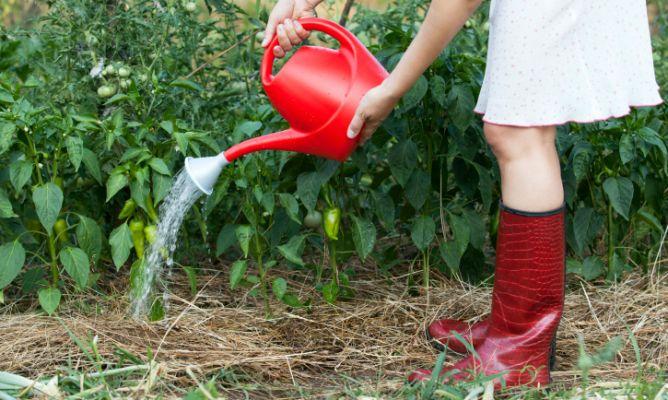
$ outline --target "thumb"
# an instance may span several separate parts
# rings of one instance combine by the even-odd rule
[[[348,138],[352,139],[358,136],[364,124],[365,119],[360,111],[357,111],[350,124],[348,130],[347,134]]]
[[[266,28],[264,32],[264,36],[261,45],[262,47],[266,47],[269,43],[273,37],[274,33],[276,29],[276,24],[273,18],[270,17],[267,23],[267,24]]]

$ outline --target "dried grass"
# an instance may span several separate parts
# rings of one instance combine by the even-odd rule
[[[188,299],[185,279],[176,278],[168,319],[159,323],[136,322],[124,313],[128,302],[119,292],[114,296],[91,296],[75,298],[60,313],[60,320],[29,311],[18,313],[16,304],[0,309],[0,370],[12,371],[33,377],[48,376],[69,363],[82,369],[91,367],[91,363],[69,337],[65,326],[80,338],[98,336],[98,346],[103,357],[113,361],[115,348],[120,347],[149,361],[146,349],[151,348],[162,367],[163,378],[174,385],[193,385],[193,381],[185,372],[187,368],[199,375],[225,368],[247,375],[252,380],[276,387],[322,388],[340,386],[347,376],[363,382],[398,387],[411,368],[431,365],[437,352],[426,343],[423,334],[424,324],[439,315],[474,320],[487,312],[490,299],[490,288],[473,287],[460,282],[436,278],[428,306],[426,296],[410,295],[405,284],[406,276],[382,279],[368,271],[359,275],[353,285],[357,293],[355,300],[342,302],[335,306],[319,304],[307,310],[288,311],[278,303],[272,304],[276,317],[268,322],[263,318],[260,301],[227,291],[227,277],[221,273],[200,277],[200,287],[204,286],[193,302]],[[653,280],[633,274],[622,282],[611,286],[592,285],[574,278],[570,278],[564,317],[558,333],[558,364],[553,378],[567,386],[577,380],[578,335],[582,335],[589,351],[594,350],[618,334],[628,338],[628,329],[636,336],[644,364],[665,367],[668,363],[668,276]],[[633,347],[628,341],[615,362],[591,370],[591,376],[612,380],[624,380],[633,376],[637,369]],[[311,288],[292,279],[291,287],[301,291],[301,295],[314,295]]]

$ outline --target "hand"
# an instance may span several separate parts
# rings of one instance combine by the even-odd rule
[[[320,0],[279,0],[270,14],[264,34],[262,45],[264,47],[268,46],[274,34],[278,34],[278,41],[279,45],[275,46],[273,50],[274,55],[279,58],[283,57],[293,46],[298,44],[307,38],[309,34],[296,19],[316,16],[314,9]]]
[[[401,97],[393,94],[385,85],[382,84],[368,91],[362,99],[350,124],[347,134],[349,138],[354,138],[361,134],[360,140],[360,144],[364,144],[387,117]]]

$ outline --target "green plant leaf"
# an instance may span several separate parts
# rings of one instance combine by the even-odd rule
[[[442,242],[439,246],[439,252],[441,257],[448,267],[452,273],[458,273],[459,271],[461,256],[462,255],[459,250],[458,245],[454,240],[448,240],[450,241]]]
[[[12,204],[8,197],[7,193],[0,187],[0,218],[12,218],[17,216],[13,210]]]
[[[317,172],[301,173],[297,179],[297,195],[308,211],[313,211],[315,207],[322,183],[318,176]]]
[[[31,162],[24,160],[18,160],[10,164],[9,171],[10,181],[15,190],[19,192],[30,179],[32,172],[33,168],[33,164]]]
[[[216,257],[218,257],[225,252],[236,241],[235,230],[237,225],[229,224],[222,227],[218,235],[216,241]]]
[[[578,182],[587,175],[593,156],[593,149],[591,144],[586,142],[578,142],[571,153],[571,163],[575,177]]]
[[[149,166],[156,172],[163,175],[171,175],[171,173],[166,163],[160,158],[155,157],[151,158],[149,162]]]
[[[244,255],[244,257],[248,257],[249,249],[253,231],[251,226],[247,225],[241,225],[236,227],[235,232],[238,241]]]
[[[627,220],[629,220],[629,212],[634,193],[634,189],[632,181],[625,177],[608,177],[603,183],[603,188],[614,210],[621,215]]]
[[[107,192],[106,201],[107,202],[116,194],[123,188],[127,186],[129,182],[126,174],[122,172],[117,172],[111,174],[108,179],[106,185]]]
[[[13,103],[14,101],[14,99],[10,92],[9,92],[0,86],[0,102],[9,103]]]
[[[576,242],[578,253],[582,253],[587,245],[595,238],[603,223],[603,217],[597,214],[595,210],[591,208],[581,208],[576,211],[573,222],[573,227],[574,237]]]
[[[48,287],[48,288],[39,289],[38,296],[39,303],[43,310],[49,315],[52,315],[55,311],[60,303],[61,297],[61,293],[58,288],[54,288]]]
[[[0,291],[11,283],[17,276],[24,265],[25,261],[25,251],[22,245],[18,240],[14,240],[13,242],[4,244],[0,247]]]
[[[339,286],[333,280],[328,283],[322,286],[322,291],[323,297],[328,303],[333,304],[335,303],[338,297],[340,290]]]
[[[166,197],[170,190],[173,184],[173,178],[169,176],[158,173],[154,171],[152,174],[153,196],[154,204],[156,205],[162,201]]]
[[[452,87],[449,93],[449,101],[450,105],[449,109],[449,114],[455,126],[462,132],[466,130],[470,125],[474,117],[473,110],[475,106],[475,98],[470,85],[464,84],[457,84]]]
[[[62,207],[63,201],[63,194],[60,188],[56,184],[49,182],[36,188],[33,193],[32,198],[35,205],[37,214],[40,221],[45,230],[50,233]]]
[[[64,267],[65,271],[72,277],[80,288],[86,288],[88,284],[88,280],[90,271],[90,263],[87,254],[79,248],[69,246],[62,249],[59,254],[59,258]]]
[[[400,185],[405,186],[417,164],[417,145],[412,140],[408,139],[399,142],[393,146],[388,157],[389,166],[393,176],[396,178]]]
[[[302,259],[302,254],[304,249],[304,245],[305,235],[300,235],[291,237],[287,244],[282,245],[278,247],[279,252],[289,261],[298,265],[303,266],[305,265]]]
[[[452,231],[457,252],[460,258],[463,255],[467,248],[470,241],[470,229],[469,224],[466,217],[460,216],[452,213],[448,213],[448,219],[450,228]]]
[[[297,201],[293,195],[288,193],[279,193],[279,202],[286,212],[289,218],[301,225],[302,222],[299,216],[299,205]]]
[[[601,276],[605,273],[605,266],[602,260],[598,257],[590,256],[585,259],[583,263],[582,271],[582,275],[585,279],[589,281],[597,278]]]
[[[434,75],[430,80],[431,97],[438,103],[441,108],[446,108],[447,93],[445,80],[439,75]]]
[[[112,259],[117,270],[126,262],[130,254],[131,248],[133,247],[131,233],[127,224],[128,223],[124,223],[112,231],[109,238],[109,242],[111,249]]]
[[[431,189],[430,176],[425,172],[420,169],[416,169],[412,174],[410,179],[406,184],[406,196],[409,202],[416,210],[420,210],[424,204],[429,194]]]
[[[96,154],[87,148],[83,148],[82,159],[83,163],[91,176],[100,184],[102,184],[103,180],[99,162]]]
[[[353,222],[352,227],[352,235],[354,244],[359,257],[364,261],[371,253],[374,247],[376,239],[376,229],[372,222],[352,215],[351,217]]]
[[[623,133],[619,141],[619,152],[620,158],[623,164],[625,164],[631,161],[635,158],[635,151],[634,146],[633,139],[632,135],[628,133]]]
[[[0,155],[7,151],[13,142],[14,136],[15,131],[16,133],[16,124],[0,121]]]
[[[78,171],[83,157],[83,141],[80,137],[69,135],[65,141],[66,146],[68,155],[71,162],[74,167],[75,171]]]
[[[485,223],[479,214],[473,210],[467,209],[464,212],[464,216],[466,220],[466,223],[469,228],[469,239],[471,245],[475,248],[481,250],[483,249],[485,242]]]
[[[436,226],[432,218],[425,216],[419,216],[415,221],[412,227],[411,232],[411,237],[413,242],[419,250],[423,252],[427,249],[434,239]]]
[[[277,278],[272,282],[272,290],[277,299],[281,300],[284,297],[287,292],[287,281],[283,278]]]
[[[402,103],[401,112],[404,113],[408,111],[417,106],[419,102],[423,99],[428,89],[429,84],[427,79],[422,74],[408,92],[404,95],[402,99]]]
[[[176,79],[170,83],[170,86],[183,88],[194,91],[200,92],[204,90],[202,86],[195,82],[191,80],[185,79]]]
[[[376,191],[372,191],[372,196],[374,207],[374,212],[378,218],[386,228],[391,230],[394,229],[395,219],[395,207],[392,197],[384,193]]]
[[[230,272],[230,289],[235,289],[241,281],[247,269],[247,260],[237,260],[232,264]]]
[[[102,232],[98,224],[92,219],[82,215],[79,215],[79,224],[77,225],[76,232],[77,241],[80,248],[84,250],[90,259],[96,264],[101,254],[103,238]]]
[[[186,274],[189,283],[190,289],[190,293],[192,296],[196,296],[198,291],[197,290],[197,269],[193,267],[189,266],[182,265],[181,267]]]

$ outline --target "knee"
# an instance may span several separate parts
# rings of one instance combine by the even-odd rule
[[[545,154],[545,151],[554,151],[555,147],[556,127],[533,127],[523,128],[489,124],[485,124],[484,129],[485,139],[499,162],[503,162],[515,160],[533,156],[537,154]]]

